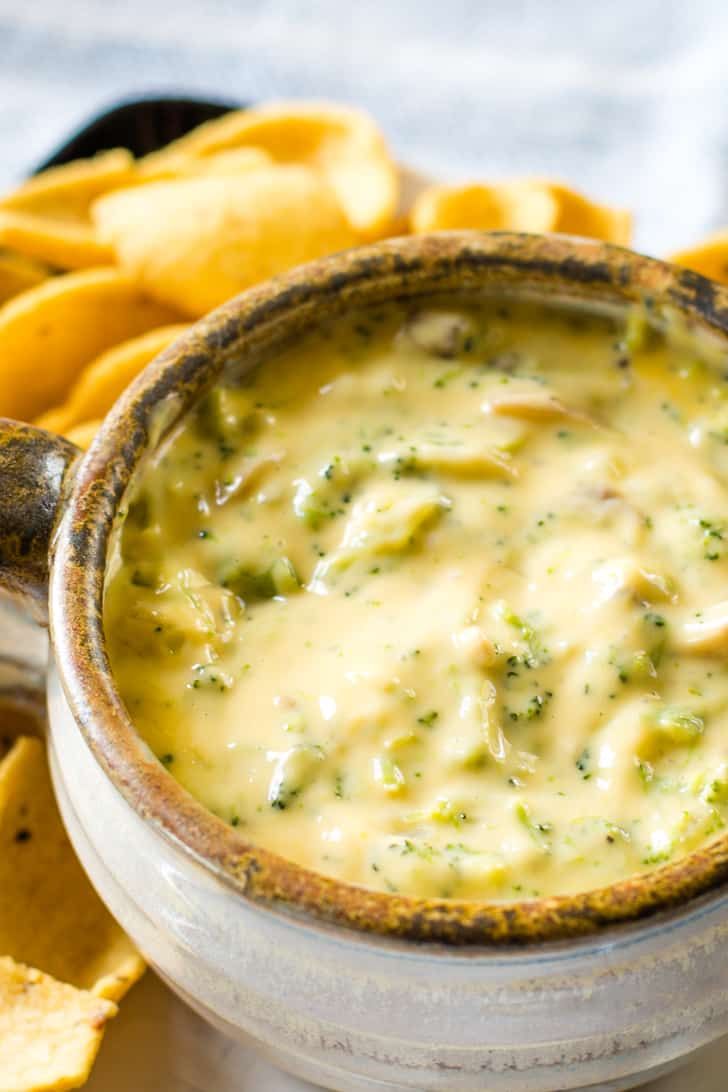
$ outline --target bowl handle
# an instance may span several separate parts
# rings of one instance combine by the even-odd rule
[[[73,444],[59,436],[23,423],[0,417],[0,587],[21,599],[38,621],[47,622],[48,606],[49,553],[53,531],[68,488],[73,476],[72,467],[81,453]]]

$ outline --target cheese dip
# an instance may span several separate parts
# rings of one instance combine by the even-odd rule
[[[660,334],[640,311],[610,314],[528,299],[474,297],[372,308],[308,334],[244,378],[213,389],[148,462],[121,518],[106,588],[105,627],[114,677],[141,736],[184,787],[246,838],[310,868],[367,887],[425,896],[513,899],[589,890],[681,857],[725,828],[728,805],[728,374],[715,346],[699,346],[683,329]]]

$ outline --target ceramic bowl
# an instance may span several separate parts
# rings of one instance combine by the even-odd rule
[[[107,553],[116,513],[136,472],[167,430],[224,371],[244,371],[327,317],[382,300],[497,290],[580,300],[600,306],[644,301],[657,317],[669,310],[728,343],[728,292],[691,273],[603,244],[554,236],[456,233],[392,240],[321,260],[251,291],[213,313],[151,365],[116,405],[84,458],[65,442],[13,422],[0,423],[0,580],[42,615],[50,587],[50,632],[55,663],[49,674],[49,745],[56,792],[72,841],[101,896],[159,973],[206,1018],[236,1037],[252,1039],[282,1067],[330,1088],[345,1090],[507,1090],[511,1092],[627,1088],[670,1067],[686,1054],[728,1030],[728,834],[678,862],[593,892],[507,904],[414,898],[368,891],[308,871],[255,845],[208,812],[179,786],[138,737],[115,687],[105,650],[101,610]]]

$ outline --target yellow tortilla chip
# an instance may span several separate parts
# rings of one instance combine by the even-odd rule
[[[190,159],[206,157],[232,148],[255,146],[264,150],[278,163],[307,165],[322,171],[335,191],[354,229],[364,238],[374,238],[386,232],[396,212],[399,190],[399,172],[389,153],[383,136],[369,115],[357,109],[325,103],[288,103],[284,102],[234,112],[204,124],[185,136],[141,161],[140,171],[152,175]]]
[[[30,179],[0,199],[0,209],[9,210],[58,220],[73,221],[87,221],[89,204],[104,192],[131,183],[134,175],[134,160],[132,154],[125,149],[115,149],[98,155],[90,159],[80,160],[44,171]]]
[[[69,397],[63,406],[55,408],[42,416],[35,422],[41,427],[64,434],[75,426],[103,418],[122,392],[143,369],[187,329],[187,325],[175,325],[159,328],[125,342],[106,351],[88,365],[72,389]]]
[[[0,306],[0,414],[28,420],[36,417],[46,409],[63,401],[71,385],[89,362],[111,346],[151,329],[177,321],[179,315],[169,308],[148,299],[130,277],[115,269],[98,269],[55,277]]]
[[[306,167],[273,166],[230,177],[202,177],[159,182],[110,194],[96,202],[92,211],[102,237],[113,243],[121,266],[149,294],[192,317],[198,317],[248,287],[296,265],[352,245],[357,240],[331,188],[320,174]]]
[[[723,283],[728,283],[728,228],[710,236],[694,247],[680,251],[672,255],[669,260],[681,266],[686,267],[711,279]]]
[[[117,1014],[116,1004],[59,982],[37,970],[20,964],[7,957],[0,957],[0,1089],[4,1092],[59,1092],[78,1088],[86,1082],[99,1049],[107,1021]]]
[[[38,738],[20,737],[0,764],[0,952],[80,989],[95,991],[112,1000],[118,1000],[142,974],[145,965],[130,941],[105,908],[87,878],[65,833],[52,791],[44,745]]]
[[[201,158],[181,156],[167,167],[162,167],[155,173],[148,169],[141,174],[138,179],[139,184],[147,184],[153,181],[202,175],[222,176],[239,174],[250,170],[273,165],[274,159],[261,148],[251,147],[232,148]]]
[[[557,217],[556,200],[543,189],[506,183],[499,185],[476,184],[429,187],[418,196],[413,204],[410,215],[411,229],[416,233],[446,230],[472,229],[489,231],[506,230],[540,233],[552,230]]]
[[[0,305],[20,293],[41,283],[48,278],[51,272],[49,268],[42,263],[12,251],[0,250]]]
[[[95,231],[90,225],[42,217],[31,214],[0,209],[0,246],[11,248],[28,257],[36,259],[62,270],[68,270],[107,265],[113,263],[113,250],[98,239]]]
[[[537,233],[557,232],[592,237],[624,245],[628,243],[631,235],[631,216],[628,212],[600,205],[556,182],[526,179],[490,185],[479,184],[428,187],[415,201],[409,217],[414,233],[455,229],[507,230]]]
[[[557,182],[546,180],[525,180],[522,185],[540,187],[554,197],[558,206],[558,213],[553,231],[595,238],[621,245],[629,245],[632,233],[632,216],[629,211],[599,204],[592,201],[584,195]]]
[[[69,270],[109,264],[113,260],[110,250],[98,241],[89,220],[90,203],[104,193],[119,186],[130,184],[134,177],[134,158],[126,149],[117,149],[88,159],[49,169],[32,178],[0,199],[0,246],[9,247],[26,256],[44,261],[58,269]]]

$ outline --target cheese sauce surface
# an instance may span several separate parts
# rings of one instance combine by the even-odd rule
[[[728,374],[717,347],[700,347],[679,329],[666,336],[649,327],[642,312],[612,315],[526,300],[472,298],[373,308],[307,336],[236,383],[215,388],[147,464],[121,522],[107,584],[105,624],[114,676],[139,732],[181,785],[247,838],[310,868],[368,887],[419,895],[511,899],[592,889],[678,858],[722,831],[728,816]]]

